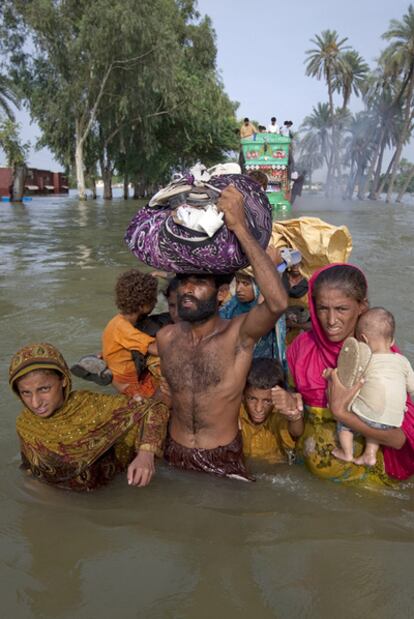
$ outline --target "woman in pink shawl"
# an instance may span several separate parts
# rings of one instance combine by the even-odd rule
[[[407,409],[402,427],[385,430],[371,428],[355,415],[347,410],[347,406],[357,389],[345,390],[340,384],[335,372],[330,375],[329,383],[324,376],[324,369],[336,367],[338,356],[344,340],[353,335],[358,318],[368,308],[367,283],[364,274],[356,267],[345,264],[335,264],[323,268],[314,273],[309,283],[309,296],[312,330],[298,336],[288,349],[287,356],[292,385],[302,397],[306,412],[305,431],[301,440],[301,448],[306,465],[316,476],[337,481],[361,481],[369,483],[392,485],[398,480],[408,479],[414,472],[414,406],[407,397]],[[381,444],[375,467],[359,466],[351,462],[343,462],[330,454],[337,445],[336,428],[337,419],[362,435],[355,442],[356,456],[364,448],[364,437],[373,438]],[[290,393],[279,391],[274,402],[280,408],[295,409],[297,401]],[[329,386],[330,409],[328,404],[327,391]]]

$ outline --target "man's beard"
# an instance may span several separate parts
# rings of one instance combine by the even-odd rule
[[[178,304],[178,315],[181,320],[192,323],[203,322],[215,315],[217,308],[217,298],[215,293],[210,298],[202,300],[196,299],[193,295],[181,295],[183,296],[178,295],[177,306]],[[182,301],[189,298],[194,303],[194,307],[182,307]]]

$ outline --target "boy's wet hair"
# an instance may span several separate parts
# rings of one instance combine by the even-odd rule
[[[144,306],[150,304],[155,304],[157,299],[157,279],[149,274],[143,273],[136,269],[132,269],[120,275],[117,281],[115,289],[116,300],[116,304],[119,310],[123,313],[128,314],[137,312]]]
[[[254,358],[246,380],[246,387],[261,389],[270,389],[277,386],[284,388],[285,384],[284,373],[281,365],[278,360],[266,358]]]

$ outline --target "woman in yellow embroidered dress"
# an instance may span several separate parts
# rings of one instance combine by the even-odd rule
[[[37,478],[63,488],[77,490],[91,490],[105,484],[113,478],[115,474],[128,468],[128,483],[141,486],[148,484],[154,472],[154,455],[161,456],[168,422],[168,410],[163,403],[150,400],[138,402],[123,395],[106,395],[88,391],[71,391],[71,376],[67,365],[59,351],[50,344],[43,343],[25,346],[13,356],[9,370],[9,384],[25,406],[15,422],[20,442],[23,468]]]
[[[370,427],[355,415],[347,410],[347,405],[356,389],[348,391],[341,387],[335,375],[329,383],[324,376],[325,368],[336,368],[338,356],[344,340],[353,335],[358,318],[368,307],[366,278],[358,268],[348,264],[333,264],[316,271],[309,282],[309,300],[312,330],[297,337],[287,351],[288,364],[293,386],[302,397],[306,410],[305,430],[299,445],[306,465],[313,474],[326,479],[344,482],[359,482],[392,485],[398,480],[406,479],[414,473],[414,407],[408,397],[405,418],[401,428],[378,430]],[[355,457],[362,452],[365,437],[373,438],[381,444],[375,467],[366,467],[336,459],[331,452],[337,446],[336,429],[337,419],[361,435]],[[292,394],[280,390],[276,404],[279,409],[292,408],[295,404]],[[328,385],[330,389],[331,409],[326,398]]]

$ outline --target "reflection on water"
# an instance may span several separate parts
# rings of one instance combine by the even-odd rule
[[[47,340],[57,345],[70,363],[86,352],[99,351],[101,331],[114,312],[113,287],[117,274],[138,264],[123,244],[123,231],[138,205],[121,200],[80,203],[71,198],[44,198],[21,205],[0,204],[1,273],[0,281],[2,413],[1,417],[0,529],[2,617],[19,619],[164,618],[309,618],[411,617],[414,516],[414,482],[408,482],[398,488],[376,491],[345,487],[313,478],[302,466],[257,467],[258,481],[249,485],[197,474],[174,472],[161,464],[154,482],[148,489],[130,489],[121,476],[109,488],[84,496],[55,490],[24,477],[18,468],[19,458],[13,422],[20,406],[7,389],[7,367],[10,356],[19,346],[34,340]],[[371,302],[386,306],[396,314],[399,342],[406,355],[414,361],[414,335],[410,310],[414,268],[413,251],[414,207],[364,203],[328,203],[320,199],[303,197],[293,215],[310,215],[350,227],[354,242],[352,260],[364,269],[369,280]],[[76,378],[75,387],[87,386]]]

